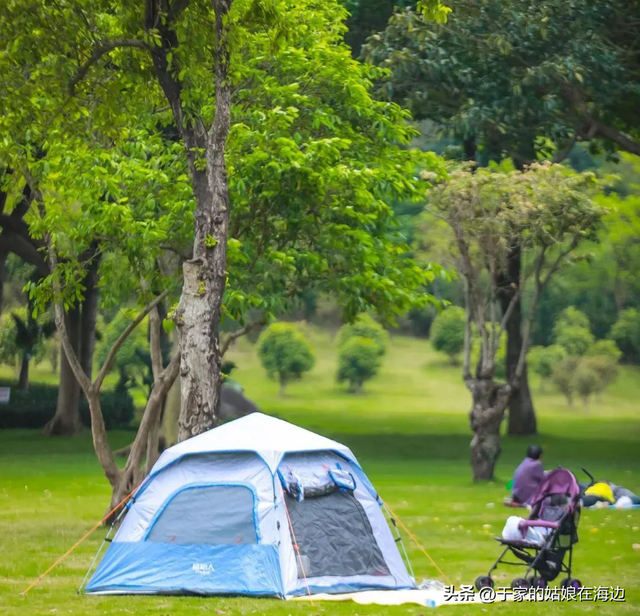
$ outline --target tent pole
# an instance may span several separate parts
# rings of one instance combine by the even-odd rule
[[[86,581],[95,563],[103,549],[105,544],[107,540],[108,533],[107,533],[95,555],[88,568],[77,590],[77,594],[81,594]]]
[[[124,506],[116,518],[112,523],[107,531],[104,538],[88,568],[82,581],[79,587],[78,586],[77,594],[81,594],[82,590],[89,575],[92,569],[104,547],[105,544],[109,541],[110,535],[115,527],[129,507]]]
[[[407,567],[412,578],[415,580],[415,574],[405,546],[398,528],[394,517],[392,516],[385,503],[379,498],[381,505],[387,516],[391,522],[396,534],[397,540],[396,542],[401,545],[403,555],[406,562]]]

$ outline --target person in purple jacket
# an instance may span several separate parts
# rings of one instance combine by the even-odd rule
[[[544,469],[541,461],[542,455],[542,448],[536,445],[530,445],[527,450],[525,459],[520,464],[515,471],[513,481],[512,496],[513,502],[522,505],[528,505],[535,494],[544,477]]]

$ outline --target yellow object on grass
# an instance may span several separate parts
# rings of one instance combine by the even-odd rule
[[[586,495],[591,495],[606,499],[612,503],[616,500],[615,499],[611,486],[609,484],[602,482],[597,482],[592,486],[588,488],[585,492]]]

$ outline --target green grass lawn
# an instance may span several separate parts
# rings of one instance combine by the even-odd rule
[[[468,462],[469,430],[467,420],[469,397],[460,380],[460,372],[432,351],[427,342],[394,337],[381,376],[367,385],[364,396],[349,395],[334,384],[335,350],[329,333],[310,331],[318,357],[315,369],[301,381],[291,385],[285,399],[277,396],[277,384],[267,380],[255,357],[254,348],[245,340],[229,354],[239,365],[235,376],[264,410],[350,445],[381,494],[416,535],[454,584],[470,583],[496,559],[498,546],[493,538],[513,511],[501,506],[505,485],[531,439],[505,438],[495,484],[473,485]],[[123,614],[189,615],[198,613],[291,615],[298,614],[423,614],[428,609],[410,605],[393,608],[317,602],[313,605],[265,599],[160,597],[82,597],[75,592],[104,533],[100,529],[24,599],[18,593],[72,544],[105,512],[110,491],[92,452],[89,435],[68,439],[46,439],[33,430],[0,432],[0,614],[74,615]],[[562,464],[577,472],[584,465],[597,475],[640,492],[640,411],[637,397],[640,371],[625,367],[617,384],[588,410],[579,405],[571,410],[556,392],[535,393],[541,433],[537,440],[545,449],[545,465],[549,468]],[[640,543],[640,510],[626,511],[584,511],[574,563],[576,575],[588,586],[623,586],[626,590],[626,604],[589,603],[442,607],[439,611],[455,614],[481,614],[493,609],[505,614],[576,614],[588,611],[610,614],[640,614],[640,553],[631,546]],[[418,578],[439,577],[429,561],[414,545],[406,543]],[[113,448],[126,445],[132,433],[114,432],[110,434]],[[508,585],[516,571],[499,570],[495,576],[499,585]]]

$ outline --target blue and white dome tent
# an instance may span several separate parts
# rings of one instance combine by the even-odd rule
[[[349,447],[273,417],[256,412],[166,449],[127,507],[127,512],[105,555],[84,591],[91,594],[226,594],[286,596],[378,589],[399,589],[416,588],[415,580],[409,575],[382,511],[380,500]]]

